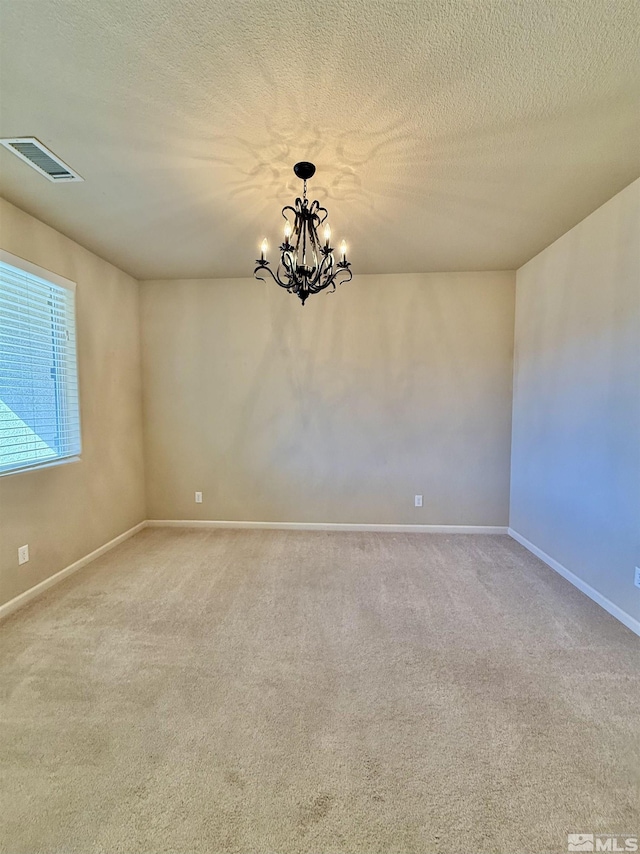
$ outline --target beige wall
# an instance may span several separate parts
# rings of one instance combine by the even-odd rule
[[[138,289],[135,280],[27,214],[0,199],[0,247],[77,282],[78,343],[83,437],[82,462],[0,478],[0,604],[34,585],[146,518],[486,525],[505,525],[508,516],[515,277],[512,273],[462,273],[357,277],[336,295],[320,294],[304,306],[277,287],[248,280],[157,281],[140,284],[144,380],[141,384]],[[640,181],[635,182],[518,271],[511,469],[510,526],[627,612],[640,617],[632,567],[640,564]],[[147,499],[145,511],[141,396],[143,388]],[[17,547],[29,543],[31,562],[17,567]],[[413,508],[414,493],[424,494],[424,508]],[[203,505],[194,504],[194,490],[204,491]]]
[[[506,525],[508,518],[514,292],[514,273],[359,276],[337,293],[316,295],[303,308],[297,299],[276,287],[249,279],[145,282],[141,287],[148,518],[484,525]],[[415,493],[424,494],[424,508],[413,508]],[[194,490],[204,491],[203,505],[194,504]]]
[[[135,280],[4,200],[0,200],[0,247],[31,262],[76,282],[78,358],[82,429],[82,461],[50,468],[0,477],[0,605],[77,560],[145,518],[142,436],[138,285]],[[28,543],[31,562],[19,567],[17,563],[17,548]]]
[[[634,566],[640,566],[640,180],[635,182],[517,271],[516,349],[514,383],[513,436],[510,525],[513,529],[632,616],[640,618],[640,592],[633,584]]]

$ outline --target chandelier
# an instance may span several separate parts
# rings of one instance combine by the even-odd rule
[[[261,244],[261,258],[257,260],[254,275],[257,279],[266,281],[264,273],[268,273],[279,286],[298,296],[303,305],[310,294],[315,294],[329,287],[334,291],[337,285],[352,280],[352,273],[346,257],[346,244],[344,239],[341,244],[341,260],[336,263],[331,245],[331,229],[327,222],[328,212],[317,200],[309,203],[307,197],[307,180],[313,176],[316,170],[315,164],[308,162],[299,162],[293,167],[295,175],[303,181],[303,196],[296,198],[294,206],[288,205],[282,208],[282,215],[285,221],[283,242],[280,247],[280,258],[276,272],[272,270],[266,257],[268,245],[266,238]],[[324,245],[318,238],[318,229],[324,224]]]

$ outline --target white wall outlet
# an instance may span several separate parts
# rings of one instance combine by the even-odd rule
[[[195,503],[202,503],[203,497],[203,493],[199,491],[195,491]]]
[[[635,567],[634,579],[634,583],[636,587],[640,588],[640,567]]]
[[[415,495],[415,507],[422,507],[423,505],[423,496],[421,495]]]
[[[25,545],[18,548],[18,564],[21,565],[29,561],[29,545]]]

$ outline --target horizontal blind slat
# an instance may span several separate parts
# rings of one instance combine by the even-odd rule
[[[30,304],[20,305],[14,302],[10,303],[4,299],[0,298],[0,310],[3,324],[9,325],[18,324],[27,324],[31,323],[36,324],[52,321],[57,323],[64,324],[68,319],[69,309],[61,309],[43,305],[42,306]]]
[[[55,448],[52,448],[49,443],[39,437],[25,439],[8,444],[2,448],[1,456],[14,453],[19,449],[25,447],[40,447],[47,446],[55,453]],[[73,444],[77,437],[70,437],[69,439],[62,442],[56,441],[55,444],[67,447]]]
[[[3,449],[0,453],[0,460],[7,461],[7,457],[14,457],[20,454],[23,454],[31,450],[35,452],[46,453],[51,453],[57,455],[64,452],[69,449],[78,446],[77,439],[62,443],[55,443],[60,445],[60,451],[57,450],[41,440],[34,441],[18,443]]]
[[[24,421],[24,426],[18,425],[14,425],[10,427],[0,427],[0,435],[3,447],[8,446],[12,441],[35,435],[44,441],[55,435],[60,437],[80,435],[79,430],[76,426],[68,425],[58,425],[54,423],[38,423],[28,424]]]
[[[56,294],[62,295],[70,290],[55,282],[50,281],[19,269],[5,262],[0,261],[0,285],[4,284],[9,285],[22,284],[23,287],[28,287],[33,289],[48,290]]]
[[[57,328],[53,324],[42,328],[34,326],[29,327],[29,336],[36,346],[40,341],[42,346],[46,346],[50,347],[54,344],[63,344],[71,340],[72,336],[67,334],[67,325],[61,326]],[[0,342],[24,341],[24,333],[28,330],[17,327],[3,327],[1,320],[0,322]]]
[[[47,356],[37,350],[32,353],[30,353],[27,347],[24,348],[25,352],[21,354],[13,347],[5,349],[4,358],[0,358],[0,372],[3,365],[8,369],[17,365],[25,365],[25,370],[27,367],[25,360],[29,360],[28,364],[34,367],[47,365],[50,366],[57,360],[54,356]],[[65,362],[70,362],[72,358],[65,358]],[[71,357],[72,353],[68,353],[69,357]],[[0,344],[0,347],[4,346]]]

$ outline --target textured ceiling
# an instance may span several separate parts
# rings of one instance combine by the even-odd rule
[[[299,159],[313,159],[319,170],[309,189],[329,207],[335,238],[347,237],[356,273],[505,269],[517,267],[640,175],[640,4],[631,0],[224,0],[0,0],[0,136],[36,136],[85,178],[85,183],[52,185],[0,146],[0,194],[139,278],[249,276],[261,237],[280,238],[280,210],[301,188],[290,167]]]

